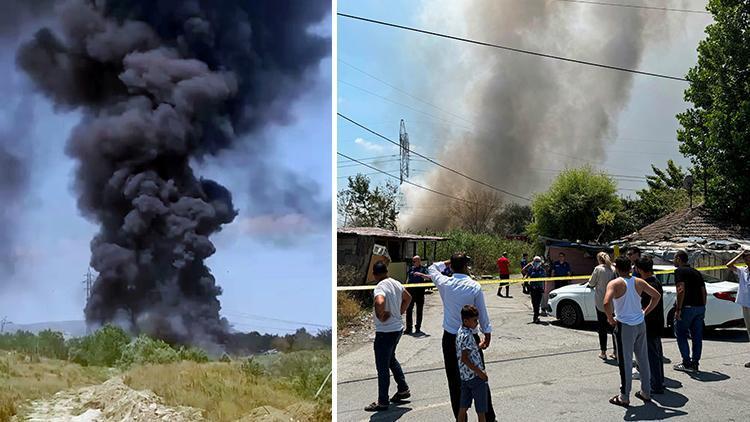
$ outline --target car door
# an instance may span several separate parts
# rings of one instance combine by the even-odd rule
[[[676,290],[674,274],[672,272],[667,274],[662,274],[656,275],[657,279],[661,282],[663,290],[663,297],[664,317],[665,327],[668,327],[668,317],[675,305],[676,301]]]

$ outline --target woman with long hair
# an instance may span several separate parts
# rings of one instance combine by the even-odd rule
[[[610,257],[606,252],[599,252],[597,255],[597,260],[599,264],[594,270],[590,278],[587,282],[582,283],[595,290],[595,303],[597,316],[600,351],[599,358],[605,360],[607,357],[607,333],[611,332],[611,326],[608,324],[606,315],[604,311],[603,301],[607,286],[609,282],[617,277],[612,265]],[[616,346],[613,337],[613,353],[609,357],[616,360]]]

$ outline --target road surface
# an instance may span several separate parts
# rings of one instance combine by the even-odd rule
[[[654,395],[654,405],[644,405],[631,394],[632,408],[626,409],[609,404],[608,399],[619,391],[619,378],[617,365],[598,360],[598,339],[594,325],[572,330],[556,325],[553,318],[542,318],[546,325],[530,324],[532,317],[529,296],[522,294],[519,285],[511,285],[511,298],[500,298],[495,295],[496,287],[485,286],[485,294],[494,331],[490,347],[485,353],[493,404],[499,420],[524,420],[545,421],[568,420],[591,421],[628,420],[659,420],[671,418],[681,421],[750,421],[750,369],[743,367],[750,358],[750,346],[745,329],[719,330],[709,334],[705,341],[701,363],[701,374],[693,376],[672,370],[672,364],[665,364],[667,392],[663,395]],[[388,412],[368,413],[362,409],[377,398],[377,382],[372,346],[373,335],[357,344],[346,347],[338,356],[337,421],[449,421],[452,416],[442,358],[441,343],[442,308],[439,296],[436,292],[426,296],[424,331],[430,335],[422,338],[403,336],[396,354],[405,372],[412,395],[411,402],[391,407]],[[679,354],[674,338],[664,338],[663,345],[665,356],[677,363]],[[391,395],[395,392],[395,383],[391,381]],[[476,415],[470,410],[470,420],[476,420]],[[633,394],[640,384],[635,380]]]

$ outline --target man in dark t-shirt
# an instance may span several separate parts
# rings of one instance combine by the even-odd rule
[[[705,314],[706,296],[705,283],[702,274],[690,266],[688,262],[688,254],[684,251],[677,251],[674,262],[677,267],[674,273],[675,277],[677,296],[677,300],[674,318],[675,335],[683,363],[674,366],[675,370],[690,372],[697,372],[699,368],[699,362],[702,350],[703,328]],[[692,359],[690,354],[691,350],[688,344],[688,334],[692,340]]]
[[[649,313],[645,316],[647,344],[650,374],[651,394],[662,394],[664,391],[663,349],[662,351],[661,335],[664,325],[663,289],[661,284],[653,274],[653,260],[649,257],[643,257],[635,263],[641,277],[660,294],[660,299],[656,307]],[[644,309],[647,307],[651,299],[649,295],[644,292],[641,296],[641,304]]]

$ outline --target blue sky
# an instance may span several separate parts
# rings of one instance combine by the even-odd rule
[[[405,119],[413,151],[435,158],[452,126],[463,124],[457,117],[462,115],[461,98],[435,98],[425,87],[425,81],[439,81],[447,85],[460,87],[464,80],[443,79],[431,69],[431,57],[455,55],[458,61],[462,49],[476,49],[481,47],[338,17],[338,111],[393,139],[398,141],[399,120]],[[607,141],[608,154],[600,167],[607,172],[622,175],[643,176],[651,173],[651,162],[663,167],[670,158],[683,165],[690,164],[678,152],[676,114],[685,110],[687,105],[683,100],[683,91],[687,84],[646,77],[635,76],[629,100],[617,117],[616,139]],[[683,76],[689,67],[696,63],[698,41],[705,37],[704,28],[710,21],[709,15],[671,13],[667,15],[674,28],[669,37],[655,37],[647,42],[639,68],[647,71]],[[414,2],[341,0],[337,5],[340,12],[446,33],[446,28],[425,26],[425,16],[439,16],[449,20],[451,11],[438,9],[439,3],[426,1]],[[381,169],[397,175],[399,167],[396,147],[339,118],[337,122],[338,138],[337,150],[354,158],[385,157],[368,161]],[[361,172],[374,173],[338,156],[337,179],[340,188],[346,183],[346,177]],[[646,185],[643,180],[619,179],[618,183],[621,195],[633,195],[635,190]],[[412,179],[417,182],[433,164],[411,157]],[[700,9],[704,1],[696,0],[688,2],[672,1],[665,5]],[[519,60],[517,54],[486,49],[486,54],[502,54],[503,60]],[[571,8],[602,7],[582,4],[560,3],[559,8]],[[546,52],[565,55],[560,46],[549,46]],[[369,176],[376,183],[383,183],[387,176],[374,174]],[[648,2],[624,1],[621,3],[644,4]],[[349,65],[357,67],[375,77],[369,76]],[[634,13],[632,9],[623,9],[621,13]],[[556,175],[550,171],[550,180]],[[482,40],[491,42],[503,40]]]
[[[243,168],[247,160],[238,149],[195,166],[197,175],[218,180],[233,192],[235,207],[241,211],[236,220],[212,238],[218,252],[207,261],[224,292],[221,298],[222,312],[239,330],[284,333],[300,325],[257,319],[255,315],[331,326],[331,226],[299,227],[291,224],[283,231],[262,231],[243,210],[250,209],[247,194],[248,175]],[[13,275],[3,274],[0,283],[0,316],[19,324],[48,321],[82,320],[85,296],[82,282],[89,263],[89,242],[97,228],[79,215],[71,186],[74,162],[63,153],[68,134],[80,117],[77,113],[55,111],[45,98],[32,94],[34,126],[26,139],[18,139],[28,150],[31,166],[31,184],[22,204],[24,212],[17,222],[15,251],[17,272]],[[321,61],[313,87],[302,95],[293,106],[294,121],[290,125],[270,127],[262,136],[272,139],[274,168],[283,168],[312,179],[321,187],[317,199],[327,202],[331,195],[331,57]],[[10,116],[24,95],[25,79],[14,67],[14,45],[6,43],[0,46],[0,68],[7,77],[0,85],[8,96],[0,108],[0,130],[11,124]],[[331,35],[330,19],[315,30]],[[309,330],[316,331],[318,326],[308,326]]]

